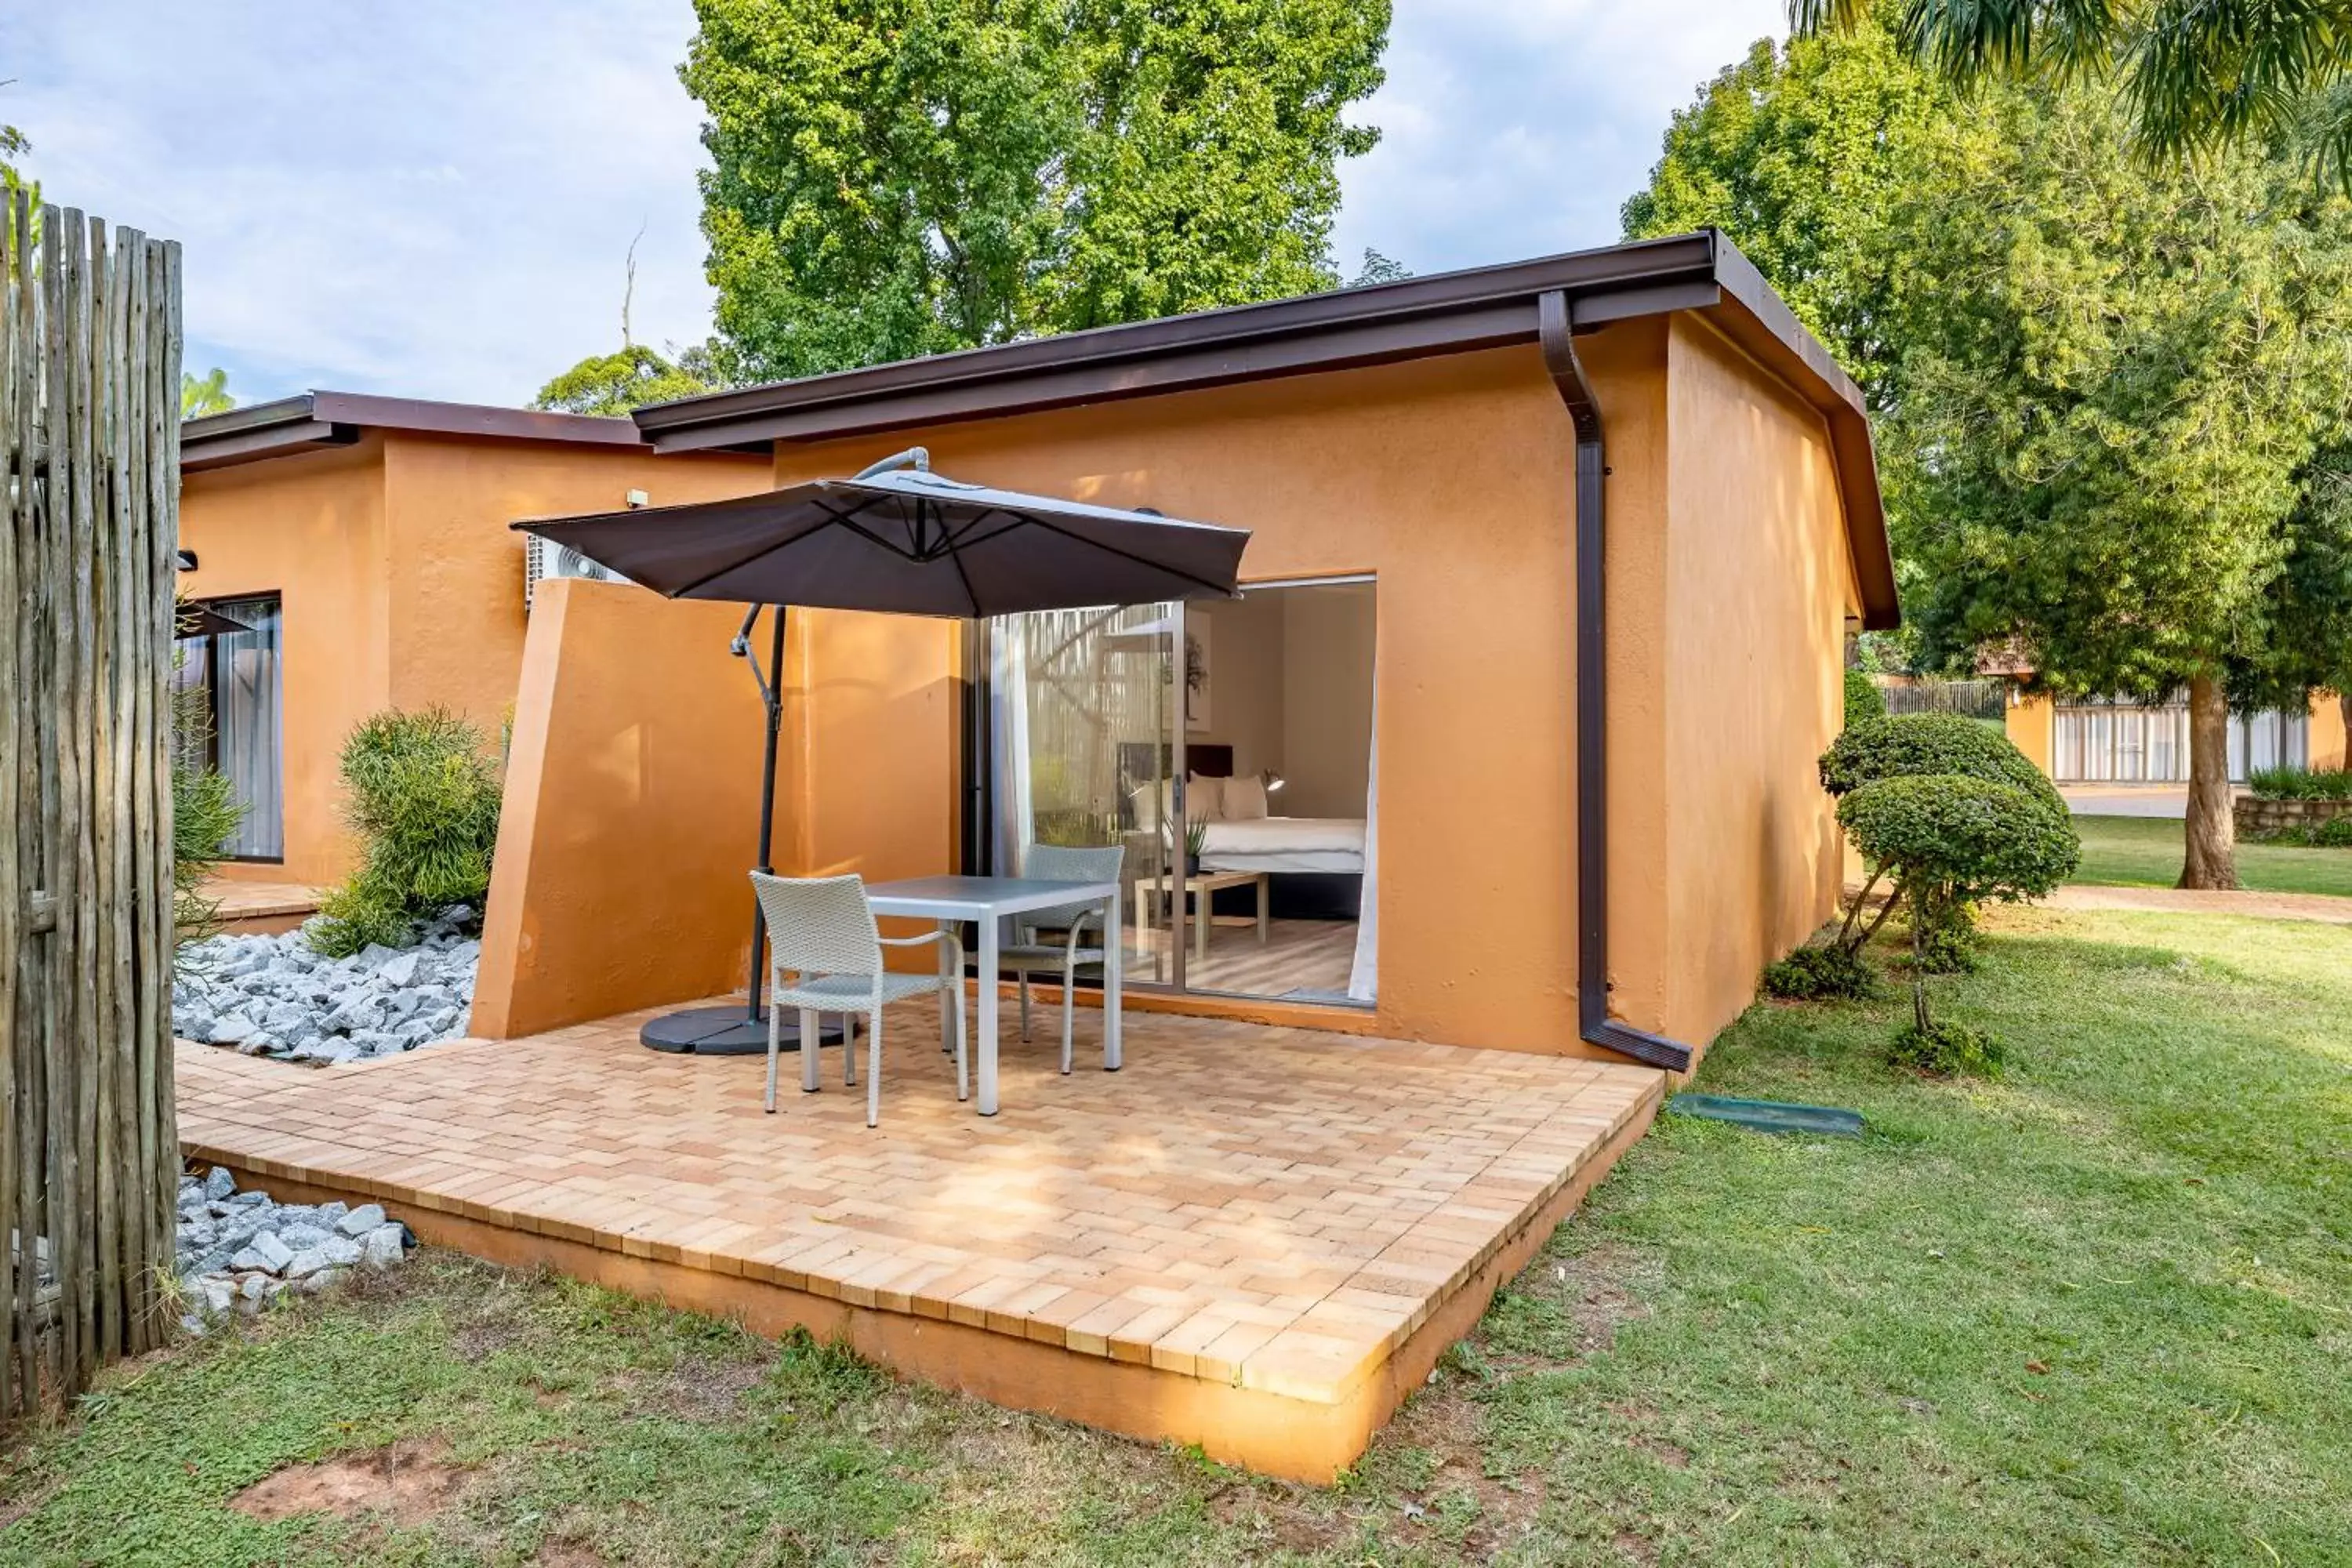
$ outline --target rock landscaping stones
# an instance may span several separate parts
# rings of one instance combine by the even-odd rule
[[[330,960],[310,950],[300,931],[271,936],[220,936],[185,947],[173,989],[173,1030],[181,1038],[228,1047],[247,1054],[322,1067],[392,1055],[464,1036],[474,994],[480,943],[464,934],[477,916],[467,906],[452,906],[426,925],[418,946],[398,951],[373,944],[350,959]]]
[[[278,1205],[260,1190],[236,1191],[230,1173],[215,1166],[203,1177],[182,1175],[178,1198],[177,1264],[190,1310],[183,1320],[189,1331],[201,1333],[209,1321],[231,1312],[252,1315],[291,1289],[310,1295],[324,1291],[356,1268],[396,1268],[415,1243],[406,1227],[372,1203],[352,1210],[340,1202],[320,1205]]]

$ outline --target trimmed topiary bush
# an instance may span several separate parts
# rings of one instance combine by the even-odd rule
[[[1840,799],[1871,782],[1901,776],[1948,774],[2009,784],[2063,817],[2068,808],[2051,780],[2000,731],[1976,721],[1953,714],[1931,713],[1879,719],[1850,726],[1819,759],[1820,778],[1826,792]]]
[[[1931,949],[1965,918],[1969,906],[1988,900],[2015,900],[2048,893],[2075,869],[2080,844],[2067,816],[2050,811],[2033,793],[1990,779],[1948,775],[1897,775],[1861,785],[1841,801],[1837,817],[1870,865],[1893,877],[1911,916],[1915,1031],[1934,1036],[1925,977],[1950,954]]]
[[[413,941],[418,921],[452,903],[479,905],[488,883],[500,805],[499,769],[478,728],[443,708],[384,711],[362,723],[345,742],[340,768],[347,791],[346,817],[363,847],[362,868],[350,882],[329,896],[306,932],[311,947],[330,956],[348,956],[372,943],[401,947]]]
[[[1848,730],[1859,722],[1887,717],[1887,706],[1883,693],[1870,676],[1861,670],[1849,668],[1844,673],[1843,701],[1843,724]]]
[[[1802,947],[1764,969],[1763,986],[1773,996],[1789,1000],[1864,999],[1876,992],[1875,975],[1859,953],[1835,944]]]

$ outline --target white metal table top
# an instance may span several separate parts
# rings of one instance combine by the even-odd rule
[[[1003,877],[936,876],[868,885],[866,893],[876,914],[939,919],[982,919],[1060,906],[1116,899],[1120,892],[1117,882],[1090,882]]]

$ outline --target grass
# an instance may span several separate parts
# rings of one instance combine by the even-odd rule
[[[428,1252],[399,1275],[117,1371],[69,1421],[35,1432],[0,1467],[0,1563],[2315,1563],[2352,1559],[2352,980],[2336,928],[2221,917],[1998,910],[1983,972],[1938,985],[1948,1013],[2003,1037],[2011,1066],[1997,1082],[1935,1082],[1890,1070],[1880,1055],[1906,1001],[1754,1008],[1709,1054],[1704,1089],[1858,1108],[1872,1130],[1858,1141],[1778,1140],[1671,1116],[1631,1153],[1338,1489],[1301,1489],[911,1385],[810,1343],[779,1345],[561,1279],[516,1276]],[[264,1522],[228,1506],[238,1490],[286,1466],[436,1436],[472,1478],[454,1507],[408,1522],[318,1514]]]
[[[2074,818],[2083,841],[2083,860],[2074,882],[2091,884],[2170,888],[2179,880],[2184,851],[2184,824],[2178,819],[2085,816]],[[2236,858],[2242,884],[2247,890],[2352,896],[2352,850],[2240,842]]]

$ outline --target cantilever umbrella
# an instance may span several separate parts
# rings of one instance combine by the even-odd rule
[[[513,523],[666,596],[738,602],[752,606],[730,646],[750,666],[766,709],[758,869],[769,871],[785,612],[794,606],[973,618],[1041,610],[1234,596],[1247,531],[955,481],[929,471],[927,452],[917,447],[846,479],[814,480],[767,493],[714,502]],[[745,1006],[691,1009],[654,1020],[641,1037],[655,1048],[716,1053],[765,1049],[766,1022],[761,1011],[762,925],[754,901],[751,969]],[[766,673],[751,657],[751,637],[761,608],[773,606]]]

